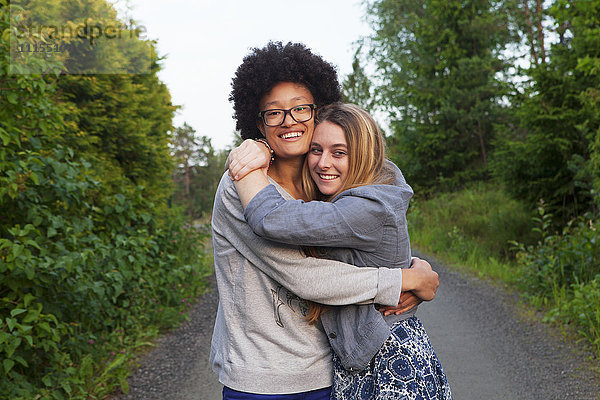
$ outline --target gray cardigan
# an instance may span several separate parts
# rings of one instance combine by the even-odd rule
[[[282,243],[319,247],[321,257],[341,261],[361,267],[365,266],[406,268],[410,266],[411,254],[406,218],[406,211],[413,192],[396,166],[397,178],[395,185],[375,185],[363,186],[345,191],[329,202],[293,200],[285,200],[271,184],[254,197],[245,210],[245,217],[255,233],[262,237]],[[390,334],[389,324],[414,315],[416,308],[400,316],[385,317],[371,305],[349,305],[332,307],[320,317],[332,347],[346,369],[363,370]],[[345,275],[340,275],[340,279],[347,279]]]
[[[293,393],[318,389],[331,385],[333,373],[330,344],[321,326],[308,324],[305,319],[307,305],[304,299],[332,305],[352,304],[369,300],[390,305],[396,305],[400,295],[402,270],[382,268],[360,268],[337,261],[305,257],[297,246],[277,243],[257,236],[247,224],[243,214],[243,208],[231,179],[224,173],[216,193],[212,221],[215,271],[219,295],[219,305],[212,339],[210,361],[222,384],[239,391],[266,394]],[[279,186],[275,185],[285,199],[293,198]]]

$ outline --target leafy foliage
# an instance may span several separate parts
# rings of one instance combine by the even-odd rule
[[[228,150],[216,151],[212,146],[210,138],[205,136],[197,137],[194,129],[184,123],[184,125],[175,129],[172,143],[173,147],[172,151],[178,163],[174,172],[175,192],[173,196],[175,203],[185,208],[187,214],[193,218],[197,218],[211,213],[216,190],[224,171],[224,167]]]
[[[6,1],[0,0],[0,188],[0,355],[3,378],[0,382],[0,397],[15,399],[79,399],[96,398],[119,387],[127,391],[128,362],[134,349],[140,346],[160,328],[171,326],[183,317],[180,313],[202,289],[202,278],[210,268],[202,247],[206,234],[189,228],[177,211],[167,209],[165,199],[170,196],[169,183],[171,161],[167,144],[173,109],[168,100],[168,92],[156,77],[156,70],[150,76],[107,76],[9,75],[9,25]],[[46,70],[61,70],[61,60],[51,60]]]
[[[72,129],[67,130],[66,144],[91,163],[96,175],[106,185],[115,189],[120,185],[143,186],[145,198],[163,205],[169,196],[170,178],[173,162],[168,149],[169,137],[168,133],[172,127],[171,121],[176,108],[171,104],[170,95],[165,85],[157,79],[158,64],[154,64],[152,75],[103,75],[83,76],[67,75],[60,78],[58,82],[59,100],[68,111],[66,119],[66,125]]]
[[[406,174],[409,181],[420,191],[436,186],[450,189],[463,183],[483,176],[493,134],[493,125],[501,120],[503,113],[501,98],[506,93],[505,84],[496,76],[507,67],[499,56],[509,39],[505,13],[499,9],[497,2],[480,0],[464,2],[428,0],[412,1],[398,1],[378,0],[369,3],[369,14],[376,33],[371,37],[371,56],[378,68],[377,80],[381,82],[377,89],[377,97],[382,105],[391,112],[393,135],[389,143],[395,160]]]
[[[474,184],[468,188],[452,193],[445,193],[426,200],[418,199],[411,205],[409,215],[409,228],[411,239],[421,250],[439,253],[449,250],[456,254],[459,260],[467,257],[471,249],[466,242],[471,242],[473,246],[481,248],[483,254],[507,260],[513,256],[510,241],[517,237],[532,241],[532,237],[529,233],[531,228],[530,214],[523,203],[510,199],[502,189],[491,184]]]
[[[600,235],[593,222],[581,220],[575,225],[571,224],[567,225],[560,234],[551,234],[551,214],[547,214],[544,207],[540,205],[539,209],[540,217],[535,219],[538,225],[537,232],[541,233],[541,240],[534,246],[519,245],[520,250],[519,259],[524,269],[522,280],[527,288],[527,292],[533,295],[543,297],[552,297],[553,292],[559,288],[568,288],[575,284],[582,284],[590,282],[600,276],[600,247],[598,243]]]
[[[551,215],[547,213],[542,203],[538,209],[539,217],[535,219],[538,225],[536,230],[541,237],[537,244],[528,246],[517,243],[519,250],[517,258],[521,272],[520,279],[520,286],[526,296],[545,308],[547,321],[560,321],[575,326],[580,334],[594,346],[596,352],[600,352],[600,298],[600,234],[593,220],[580,219],[566,226],[559,235],[552,232]]]
[[[546,202],[549,211],[563,223],[574,217],[593,210],[598,182],[598,136],[600,132],[600,118],[597,87],[600,87],[600,70],[597,66],[600,55],[600,3],[596,1],[556,1],[549,11],[560,37],[560,42],[553,45],[547,62],[532,66],[529,71],[532,78],[532,87],[516,99],[514,108],[515,122],[508,130],[503,130],[498,137],[497,151],[492,164],[495,175],[503,182],[512,195],[534,204],[541,198]]]

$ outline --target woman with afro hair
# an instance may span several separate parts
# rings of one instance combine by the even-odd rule
[[[407,290],[407,281],[403,282],[401,269],[358,267],[338,261],[306,256],[298,246],[291,244],[279,244],[256,235],[245,221],[243,206],[232,179],[225,173],[216,192],[212,219],[214,262],[219,294],[219,304],[212,341],[210,359],[213,368],[224,386],[222,399],[329,399],[333,380],[333,367],[329,340],[336,332],[325,333],[321,325],[308,323],[309,302],[335,306],[360,303],[374,303],[399,307],[392,312],[406,311],[421,300],[412,295],[400,297],[403,288]],[[268,173],[269,181],[286,200],[297,199],[308,200],[301,181],[302,166],[313,134],[315,109],[342,99],[335,68],[301,44],[272,42],[263,48],[253,50],[244,59],[234,76],[230,98],[234,105],[234,117],[243,138],[247,139],[241,147],[235,150],[231,167],[241,176],[265,163],[252,155],[259,149],[271,163]],[[413,264],[414,278],[430,289],[427,297],[432,298],[438,285],[438,277],[427,262],[418,259]]]

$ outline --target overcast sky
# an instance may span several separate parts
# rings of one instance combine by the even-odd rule
[[[364,7],[359,0],[248,1],[230,0],[129,0],[131,17],[146,28],[148,38],[158,40],[159,55],[166,56],[160,76],[161,80],[167,84],[175,104],[183,107],[175,119],[175,125],[180,126],[185,121],[195,129],[198,134],[210,137],[215,148],[224,148],[233,142],[234,123],[232,117],[232,106],[228,101],[231,79],[237,67],[251,47],[262,47],[270,40],[302,42],[339,68],[338,72],[342,77],[350,72],[355,41],[371,31],[364,19]]]

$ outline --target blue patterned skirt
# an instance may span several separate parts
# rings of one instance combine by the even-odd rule
[[[449,384],[440,363],[432,347],[428,336],[420,320],[414,316],[408,319],[399,321],[392,325],[392,333],[365,369],[359,372],[350,372],[344,369],[337,355],[333,354],[334,370],[334,382],[331,396],[331,400],[381,400],[385,399],[418,400],[452,400]]]

